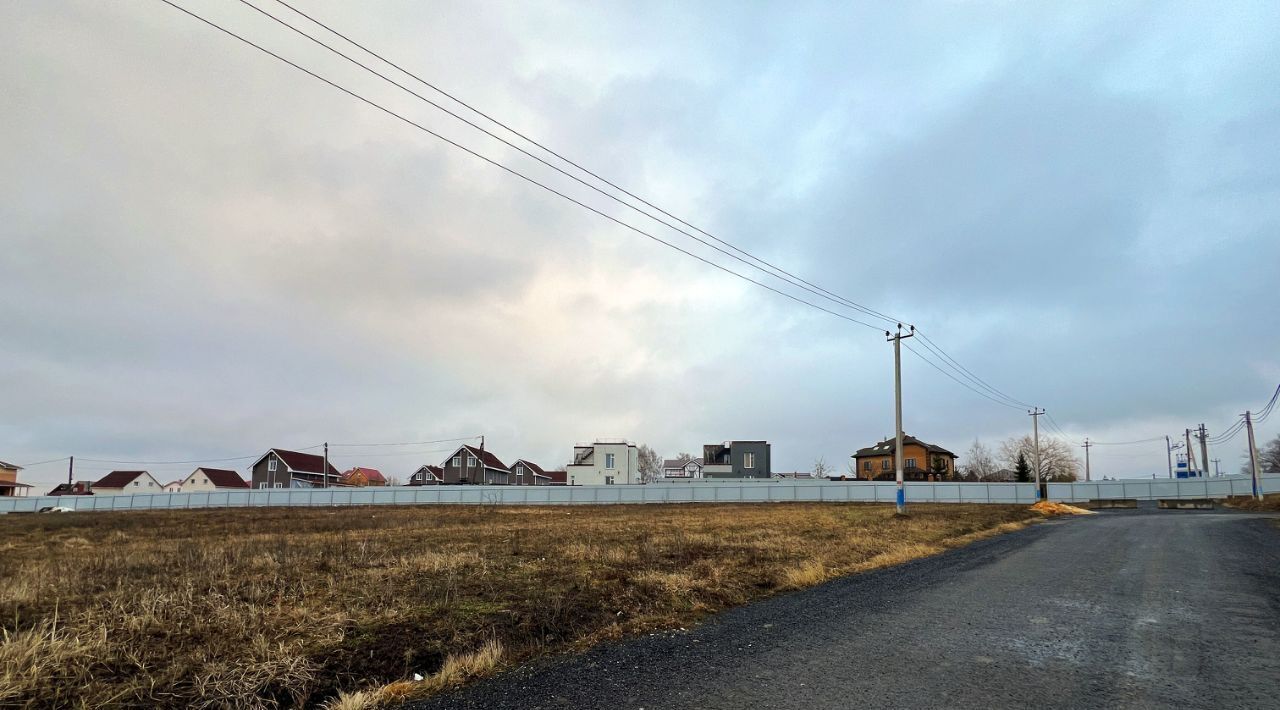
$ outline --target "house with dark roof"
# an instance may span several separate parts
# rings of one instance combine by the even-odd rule
[[[46,495],[50,496],[77,495],[94,495],[91,482],[85,481],[79,481],[73,484],[67,483],[59,484]]]
[[[17,477],[18,471],[22,470],[22,466],[0,461],[0,497],[26,497],[30,485],[17,482]]]
[[[92,490],[95,495],[155,494],[164,492],[164,486],[147,471],[113,471],[92,484]]]
[[[955,470],[954,463],[957,455],[940,446],[924,442],[913,436],[903,434],[903,447],[904,480],[921,481],[948,479],[954,477]],[[860,480],[896,480],[895,457],[895,438],[891,437],[853,453],[855,469]]]
[[[686,456],[675,459],[663,460],[663,478],[690,479],[702,478],[704,459],[700,457],[696,458]]]
[[[323,456],[273,448],[269,450],[251,466],[251,488],[256,489],[303,488],[334,487],[340,485],[341,473],[330,463],[326,463]]]
[[[223,490],[247,490],[251,487],[239,474],[231,470],[201,467],[196,469],[187,477],[179,482],[178,492],[193,492]]]
[[[513,485],[532,485],[541,486],[550,485],[551,479],[543,468],[525,459],[518,459],[510,468],[509,483]]]
[[[702,473],[704,478],[730,478],[734,479],[753,478],[772,478],[771,445],[765,440],[734,440],[718,444],[706,444],[704,450]]]
[[[544,471],[548,479],[548,485],[555,486],[564,486],[569,484],[568,479],[568,474],[566,470],[560,469],[562,470],[548,470]]]
[[[439,466],[442,470],[441,483],[451,484],[504,485],[509,484],[510,468],[491,452],[468,444],[460,447]]]
[[[365,467],[354,467],[342,474],[342,481],[343,485],[355,487],[383,487],[387,485],[387,480],[379,470]]]
[[[444,470],[441,466],[428,464],[423,466],[418,469],[410,476],[408,486],[438,485],[443,483]]]

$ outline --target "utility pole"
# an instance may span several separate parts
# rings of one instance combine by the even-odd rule
[[[1092,446],[1086,437],[1083,447],[1085,449],[1086,457],[1086,482],[1091,481],[1090,468],[1090,455],[1089,448]]]
[[[1172,447],[1170,435],[1165,435],[1166,442],[1169,478],[1173,479],[1174,477],[1172,455],[1173,445]]]
[[[1248,436],[1248,442],[1252,480],[1252,490],[1255,499],[1262,500],[1262,495],[1259,483],[1259,463],[1250,411],[1246,411],[1244,414]]]
[[[1216,458],[1211,460],[1214,464],[1215,477],[1220,477],[1221,475],[1219,468],[1220,459]]]
[[[1041,484],[1040,453],[1038,435],[1038,417],[1045,413],[1044,408],[1034,408],[1027,413],[1033,418],[1033,447],[1036,493],[1036,500],[1038,501],[1042,499]]]
[[[1188,477],[1192,476],[1194,471],[1198,470],[1194,458],[1194,451],[1191,445],[1190,429],[1185,429],[1185,441],[1187,453],[1187,461]]]
[[[1207,434],[1205,426],[1202,422],[1199,427],[1198,437],[1200,442],[1201,458],[1201,463],[1204,468],[1204,475],[1208,478],[1208,469],[1209,461],[1207,449]]]
[[[323,446],[323,451],[322,484],[322,488],[327,488],[327,480],[329,463],[328,462],[328,444],[326,441]]]
[[[68,486],[70,490],[74,485],[73,477],[74,463],[74,456],[69,456],[68,475]]]
[[[898,515],[905,513],[904,466],[903,455],[902,404],[901,373],[901,339],[914,337],[914,326],[910,326],[910,333],[904,336],[902,332],[902,324],[898,323],[896,335],[885,331],[887,341],[892,341],[894,345],[895,383],[895,432],[896,507]]]
[[[487,469],[484,460],[485,440],[484,435],[480,435],[480,448],[481,456],[478,462],[481,469],[481,484],[488,484],[487,475]]]

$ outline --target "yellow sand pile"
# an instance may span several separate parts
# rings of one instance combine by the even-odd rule
[[[1066,504],[1047,501],[1041,501],[1031,506],[1031,509],[1042,514],[1047,516],[1070,515],[1088,515],[1095,513],[1089,510]]]

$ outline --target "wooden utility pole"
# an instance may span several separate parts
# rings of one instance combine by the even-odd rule
[[[1027,413],[1033,418],[1033,453],[1035,473],[1036,501],[1042,500],[1042,481],[1041,483],[1040,453],[1038,435],[1038,417],[1045,413],[1044,408],[1034,408]]]
[[[902,335],[902,324],[898,323],[896,335],[885,331],[887,341],[892,341],[894,345],[895,385],[895,433],[896,509],[899,514],[905,513],[904,466],[903,455],[902,404],[901,373],[901,339],[914,337],[914,326],[910,326],[910,332],[906,335]]]
[[[74,486],[73,476],[74,466],[74,456],[69,456],[68,475],[68,487],[70,488]]]
[[[329,464],[328,461],[328,444],[326,441],[323,445],[323,453],[322,480],[322,488],[327,488],[327,480]]]

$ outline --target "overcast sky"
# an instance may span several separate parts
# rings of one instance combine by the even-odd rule
[[[22,464],[58,457],[152,461],[231,457],[318,444],[425,441],[483,433],[497,455],[562,466],[575,442],[622,436],[670,455],[733,438],[771,440],[775,470],[809,470],[818,456],[842,471],[851,452],[893,432],[892,348],[879,333],[798,304],[718,271],[579,208],[377,111],[159,2],[19,2],[0,4],[0,284],[0,458]],[[825,288],[916,325],[968,369],[1016,399],[1045,407],[1071,438],[1117,442],[1173,434],[1204,421],[1212,435],[1266,402],[1280,379],[1280,4],[1258,3],[665,3],[480,3],[303,2],[318,18],[679,217]],[[447,136],[710,259],[745,268],[574,184],[229,0],[175,0]],[[904,351],[904,428],[963,455],[975,437],[990,443],[1031,430],[1027,413],[974,395]],[[1164,442],[1094,449],[1094,476],[1165,475]],[[337,465],[365,464],[401,476],[446,454],[426,446],[334,450]],[[112,468],[146,468],[167,482],[193,467],[81,462],[77,478],[94,479]],[[63,462],[29,468],[21,480],[42,485],[66,478]],[[1245,446],[1242,435],[1210,453],[1235,473]],[[1259,428],[1262,440],[1280,432],[1279,416]]]

